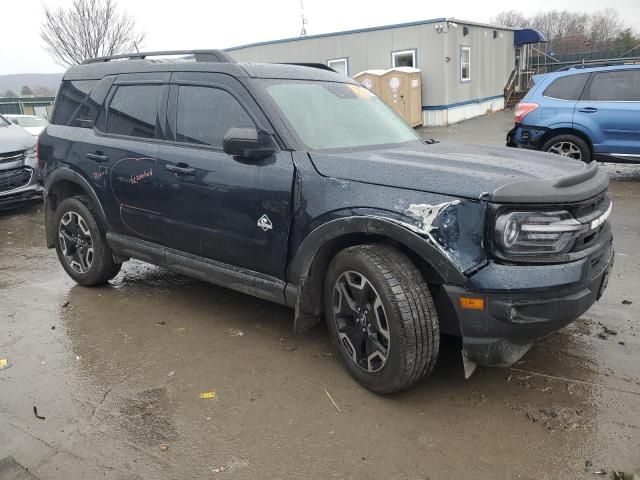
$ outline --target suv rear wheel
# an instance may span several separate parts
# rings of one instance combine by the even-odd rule
[[[337,254],[329,266],[325,280],[324,293],[324,304],[326,319],[331,338],[339,357],[352,376],[365,387],[377,393],[386,394],[406,389],[431,372],[437,360],[439,345],[439,327],[437,314],[430,292],[419,271],[407,257],[395,248],[383,245],[362,245],[348,248]]]
[[[589,145],[582,139],[574,135],[565,134],[567,135],[558,135],[549,139],[542,147],[542,151],[552,153],[582,161],[588,164],[591,160],[591,151]]]
[[[82,197],[75,197],[62,200],[55,213],[55,224],[57,229],[56,244],[56,252],[63,267],[70,276],[79,284],[85,286],[91,286],[103,284],[117,275],[120,270],[122,264],[115,262],[111,251],[91,209],[90,203]]]

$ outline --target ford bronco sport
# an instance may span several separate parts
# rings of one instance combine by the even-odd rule
[[[55,248],[62,266],[79,285],[102,285],[116,275],[125,260],[133,258],[294,308],[294,330],[300,333],[325,318],[337,354],[352,376],[373,392],[388,393],[407,388],[431,372],[437,360],[441,333],[461,336],[465,367],[510,365],[519,359],[535,340],[575,320],[597,300],[605,287],[613,258],[608,179],[598,166],[532,151],[424,141],[370,91],[336,72],[300,65],[235,63],[224,51],[186,51],[178,60],[159,59],[157,53],[93,59],[67,70],[56,103],[52,123],[40,137],[39,152],[45,176],[47,245]]]

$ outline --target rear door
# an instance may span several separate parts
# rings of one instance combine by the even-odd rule
[[[535,112],[536,118],[540,123],[550,128],[570,128],[573,120],[575,106],[582,93],[589,78],[589,73],[580,73],[561,76],[552,81],[543,91],[544,101],[540,102],[540,106],[539,110]],[[523,122],[527,124],[527,116]],[[536,101],[534,97],[531,101]]]
[[[171,247],[232,265],[283,278],[285,268],[291,209],[291,192],[294,170],[291,153],[282,151],[266,159],[250,161],[229,156],[222,150],[222,141],[227,129],[237,127],[256,127],[263,131],[269,122],[241,83],[224,74],[182,72],[173,74],[168,111],[169,127],[175,142],[161,146],[158,163],[173,177],[168,189],[170,202],[165,213],[169,221]]]
[[[96,180],[104,182],[120,221],[118,231],[122,233],[155,241],[161,243],[165,233],[163,213],[167,201],[166,184],[157,163],[158,142],[163,136],[170,73],[148,74],[122,74],[116,79],[96,124],[96,129],[103,132],[93,151],[86,154],[96,165]]]
[[[587,85],[581,99],[575,106],[574,124],[589,131],[594,147],[595,153],[628,156],[640,156],[640,69],[616,69],[608,71],[594,73]]]

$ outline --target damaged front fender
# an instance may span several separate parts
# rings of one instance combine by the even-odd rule
[[[486,255],[484,245],[484,231],[486,211],[486,203],[482,202],[463,200],[455,200],[434,205],[424,204],[410,204],[404,211],[406,217],[413,219],[415,231],[428,237],[437,248],[462,272],[467,272],[476,270],[486,263]]]
[[[443,284],[463,285],[467,278],[456,263],[452,261],[453,256],[445,249],[422,231],[411,218],[390,212],[384,212],[361,209],[354,209],[351,216],[333,219],[317,227],[300,243],[287,271],[287,280],[292,287],[288,289],[287,298],[288,303],[295,303],[295,332],[301,332],[309,328],[319,321],[322,308],[318,293],[322,291],[325,270],[332,257],[339,251],[355,243],[361,243],[364,237],[369,237],[373,240],[382,238],[395,242],[422,258],[430,265]]]

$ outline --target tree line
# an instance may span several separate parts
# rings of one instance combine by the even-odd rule
[[[536,14],[532,16],[527,16],[516,10],[503,11],[491,19],[491,23],[504,26],[524,28],[534,28],[544,33],[548,41],[549,50],[557,54],[570,53],[580,53],[598,51],[615,51],[621,53],[628,53],[628,56],[640,56],[640,37],[628,26],[615,9],[611,8],[606,8],[592,13],[574,12],[563,10],[552,10]]]

